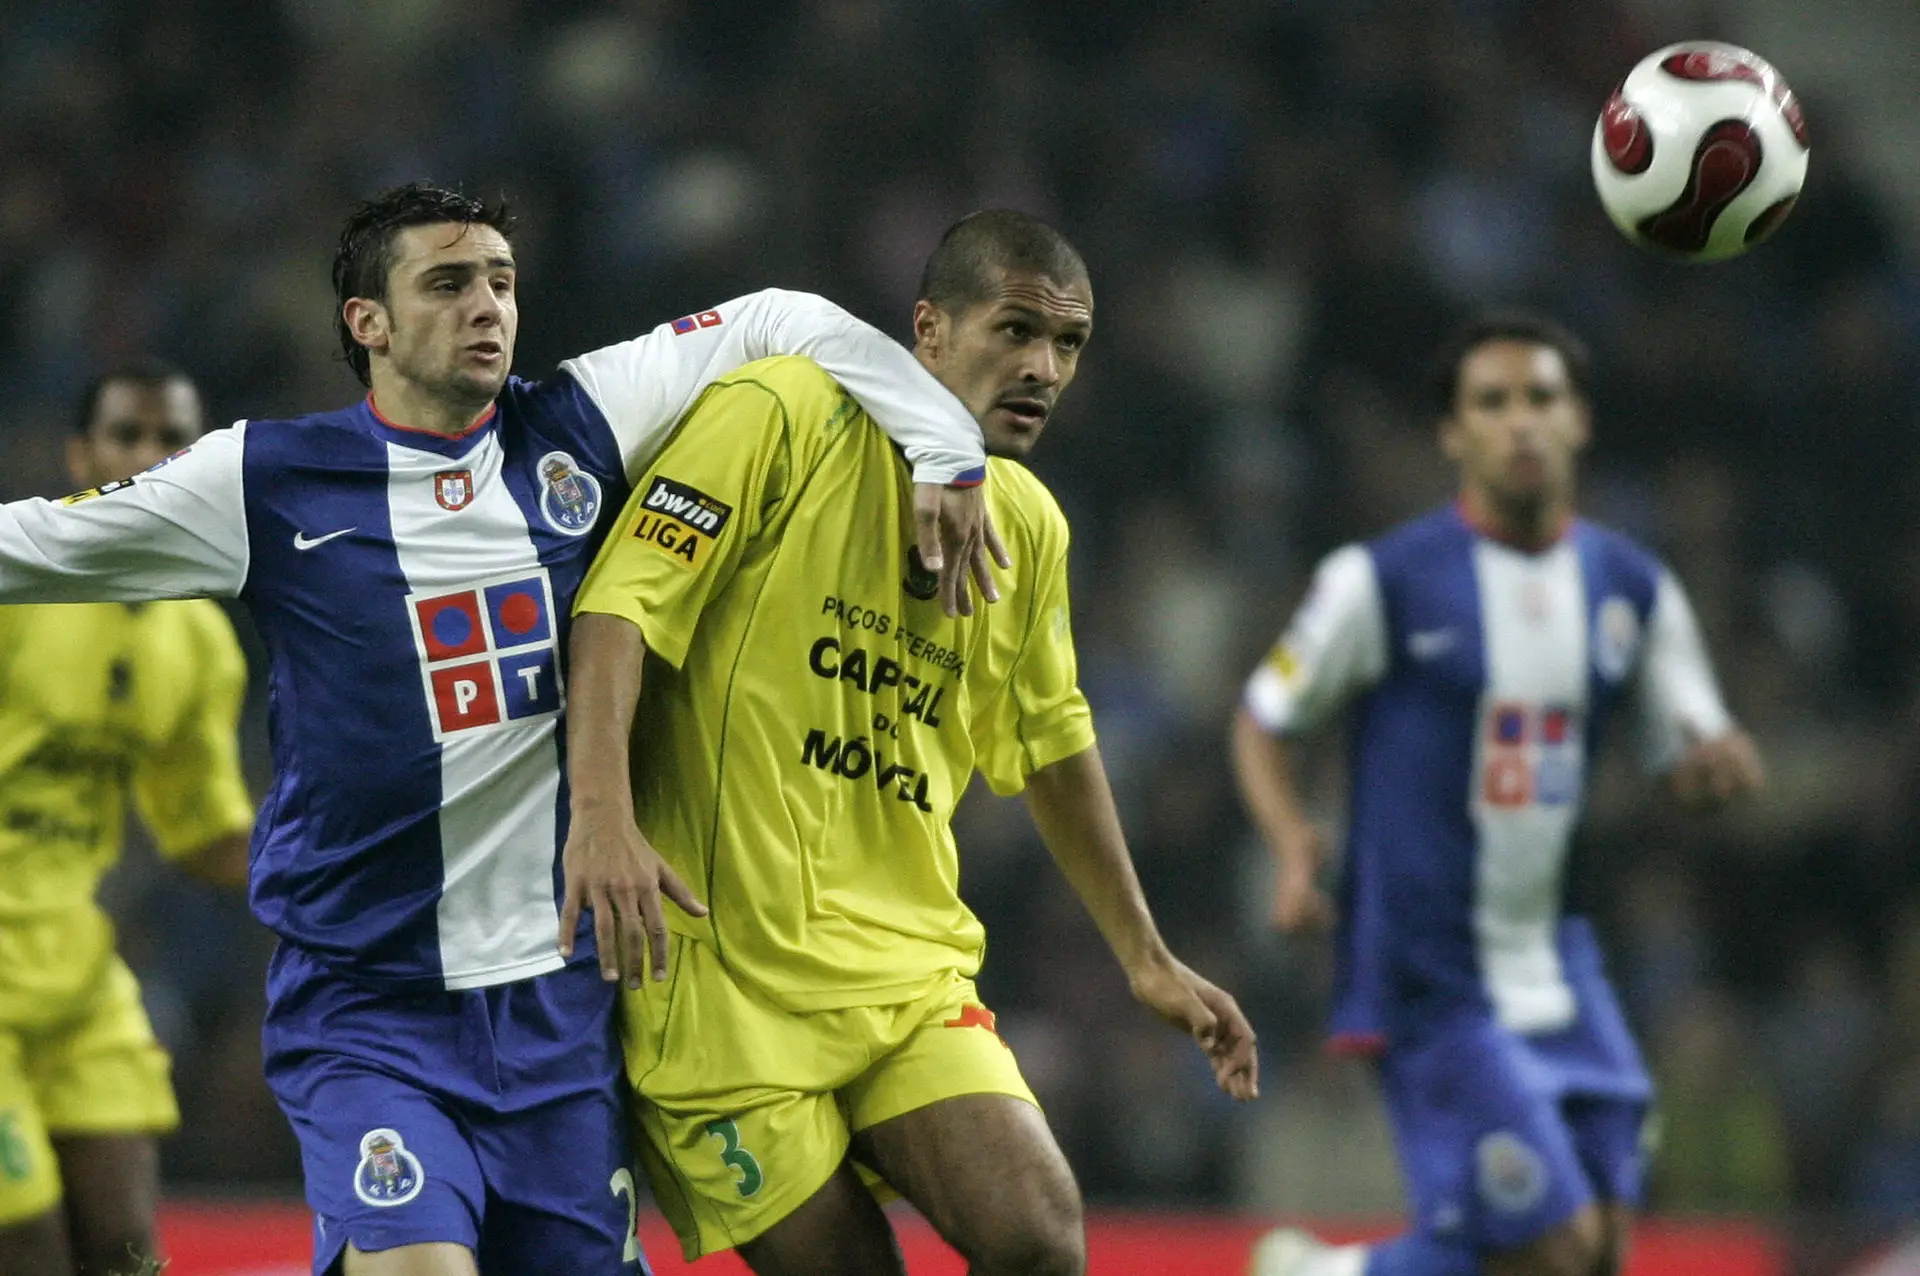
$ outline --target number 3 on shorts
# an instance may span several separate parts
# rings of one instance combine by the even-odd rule
[[[721,1159],[726,1164],[739,1171],[740,1176],[734,1185],[742,1198],[753,1197],[763,1184],[763,1172],[756,1158],[740,1146],[738,1128],[732,1119],[723,1119],[708,1123],[705,1128],[707,1135],[720,1139],[722,1143]]]

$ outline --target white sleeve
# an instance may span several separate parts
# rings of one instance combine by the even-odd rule
[[[846,389],[905,452],[918,483],[977,482],[984,478],[985,453],[980,428],[965,406],[902,346],[826,299],[809,293],[767,289],[661,326],[640,337],[564,361],[560,368],[575,378],[610,422],[630,478],[639,475],[662,447],[673,427],[708,383],[746,363],[780,354],[810,357]]]
[[[1363,545],[1347,545],[1328,556],[1317,569],[1311,588],[1276,645],[1246,684],[1242,703],[1261,727],[1272,734],[1293,734],[1312,730],[1338,710],[1356,693],[1379,682],[1387,670],[1388,654],[1385,616],[1371,554]]]
[[[244,423],[209,433],[184,452],[141,474],[55,501],[28,499],[0,505],[0,603],[110,601],[148,601],[168,598],[236,595],[245,583],[249,559],[242,477]]]
[[[1637,696],[1643,761],[1649,771],[1662,772],[1674,764],[1692,739],[1712,740],[1724,734],[1735,726],[1720,693],[1696,617],[1678,580],[1663,567],[1659,577],[1637,678]]]

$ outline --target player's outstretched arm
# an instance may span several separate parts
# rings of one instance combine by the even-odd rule
[[[1125,970],[1134,996],[1170,1023],[1191,1035],[1208,1056],[1220,1088],[1238,1100],[1258,1097],[1258,1063],[1254,1032],[1234,998],[1178,961],[1163,943],[1141,891],[1097,746],[1091,746],[1028,775],[1025,791],[1029,808],[1046,846]]]
[[[237,595],[245,582],[249,560],[241,465],[243,425],[211,432],[186,451],[153,470],[56,501],[29,499],[0,505],[0,603],[111,601],[137,602],[171,598]]]
[[[241,832],[219,837],[178,857],[176,863],[181,870],[208,884],[230,889],[244,889],[249,884],[250,840],[247,833]]]
[[[1637,694],[1646,760],[1653,770],[1668,770],[1668,783],[1677,801],[1691,810],[1712,810],[1761,790],[1766,780],[1759,753],[1751,738],[1737,726],[1722,700],[1702,632],[1683,588],[1670,571],[1661,571],[1637,677]]]
[[[986,570],[989,553],[1008,566],[982,500],[964,490],[985,481],[985,447],[979,426],[961,402],[897,342],[825,298],[804,292],[768,288],[658,327],[641,337],[565,361],[562,366],[597,404],[614,432],[630,477],[645,470],[674,427],[710,383],[747,363],[781,354],[810,357],[847,390],[900,447],[913,466],[917,507],[934,511],[936,525],[920,524],[919,543],[922,560],[941,575],[942,599],[948,614],[970,613],[972,605],[966,582],[969,572],[989,602],[997,596]]]
[[[570,956],[581,909],[591,909],[602,978],[639,987],[648,955],[654,979],[665,979],[669,934],[661,901],[662,894],[693,916],[704,916],[707,910],[652,847],[636,826],[629,779],[630,739],[646,646],[639,627],[625,617],[587,612],[575,617],[570,645],[571,675],[568,721],[568,742],[571,824],[563,853],[564,895],[559,921],[558,945],[562,956]]]
[[[1234,713],[1231,754],[1241,799],[1277,863],[1273,920],[1282,931],[1323,930],[1334,922],[1334,906],[1318,881],[1326,856],[1325,842],[1308,817],[1295,781],[1291,747],[1285,739],[1267,733],[1244,707]]]

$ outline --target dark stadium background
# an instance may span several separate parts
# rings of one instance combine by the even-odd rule
[[[102,363],[157,351],[198,376],[217,419],[317,411],[358,394],[334,350],[326,269],[338,220],[352,198],[421,175],[512,200],[521,213],[522,374],[762,284],[816,289],[902,335],[919,262],[943,225],[976,206],[1011,203],[1055,219],[1086,253],[1097,293],[1097,338],[1036,462],[1075,522],[1076,625],[1085,678],[1147,890],[1178,953],[1240,995],[1263,1037],[1265,1098],[1235,1109],[1213,1091],[1196,1051],[1140,1011],[1015,806],[973,801],[961,821],[967,891],[993,937],[983,983],[1096,1206],[1384,1220],[1398,1207],[1391,1151],[1365,1073],[1316,1054],[1325,950],[1266,932],[1267,868],[1231,793],[1222,741],[1238,683],[1294,602],[1317,555],[1446,496],[1450,476],[1432,446],[1425,355],[1453,319],[1478,300],[1545,305],[1594,341],[1600,378],[1586,508],[1660,547],[1692,590],[1731,702],[1767,752],[1774,788],[1761,804],[1721,824],[1677,819],[1618,756],[1594,790],[1588,855],[1618,978],[1664,1088],[1664,1145],[1651,1190],[1660,1214],[1758,1219],[1796,1272],[1832,1272],[1920,1224],[1920,296],[1917,285],[1920,11],[1909,3],[1607,0],[1108,0],[1100,5],[999,0],[639,0],[624,4],[482,0],[154,0],[86,5],[0,4],[0,365],[6,372],[4,495],[56,494],[71,398]],[[1592,115],[1628,65],[1661,42],[1731,38],[1770,56],[1806,101],[1815,146],[1806,197],[1775,242],[1735,264],[1685,269],[1636,254],[1601,218],[1585,175]],[[137,849],[107,892],[176,1068],[186,1127],[164,1146],[171,1195],[289,1198],[298,1192],[295,1149],[258,1076],[262,969],[270,941],[237,904],[182,883]],[[1321,748],[1327,818],[1338,818],[1338,746]],[[258,702],[247,719],[256,788],[267,781]]]

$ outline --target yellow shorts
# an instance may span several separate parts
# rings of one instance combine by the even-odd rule
[[[21,1030],[0,1026],[0,1226],[42,1215],[61,1200],[61,1179],[50,1138],[61,1135],[162,1133],[176,1128],[179,1118],[170,1081],[170,1059],[154,1037],[134,976],[116,955],[71,1017],[43,1029]]]
[[[676,1231],[688,1260],[753,1240],[821,1189],[846,1156],[853,1133],[935,1102],[972,1094],[1004,1094],[1035,1103],[1010,1050],[996,1033],[971,980],[952,973],[919,999],[894,1005],[805,1013],[790,1012],[736,981],[706,945],[675,936],[667,980],[624,993],[622,1032],[628,1078],[639,1093],[640,1152],[659,1208]]]

